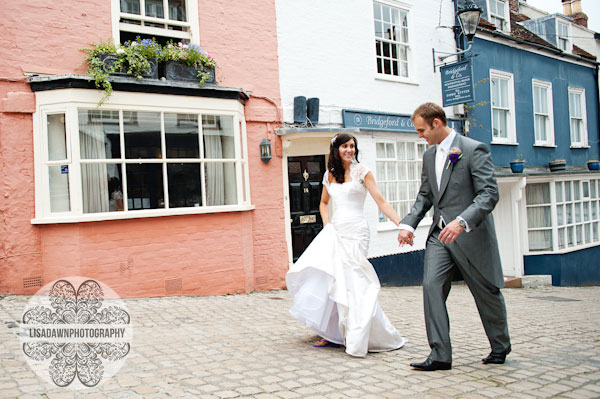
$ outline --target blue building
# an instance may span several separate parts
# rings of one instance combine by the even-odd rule
[[[494,212],[505,276],[519,277],[530,274],[551,274],[554,285],[600,284],[600,172],[588,170],[587,161],[600,159],[599,130],[598,64],[595,55],[574,43],[574,30],[588,31],[593,47],[597,48],[598,35],[576,24],[580,19],[558,14],[536,16],[539,12],[516,0],[475,0],[483,12],[477,35],[471,50],[476,101],[465,105],[465,131],[468,136],[489,144],[497,171],[501,199]],[[508,165],[515,159],[525,159],[525,170],[521,173],[512,173]],[[550,162],[559,160],[566,166],[550,169]],[[462,6],[463,0],[455,0],[458,9]]]

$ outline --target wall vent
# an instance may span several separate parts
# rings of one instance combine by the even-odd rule
[[[42,277],[40,276],[36,276],[36,277],[23,278],[23,288],[26,289],[36,287],[42,287]]]
[[[165,282],[165,288],[166,292],[173,292],[178,291],[182,289],[182,279],[180,278],[175,278],[171,279],[166,279]]]

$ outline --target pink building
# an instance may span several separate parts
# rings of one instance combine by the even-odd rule
[[[0,68],[0,207],[3,221],[0,234],[0,293],[32,294],[44,284],[60,277],[80,275],[101,280],[122,296],[214,295],[284,287],[284,275],[288,268],[288,252],[285,236],[281,143],[273,131],[281,122],[274,1],[226,2],[203,0],[94,0],[87,2],[46,2],[17,0],[3,5]],[[101,94],[85,76],[82,49],[111,38],[117,43],[140,36],[199,44],[217,61],[216,86],[148,79],[114,78],[112,96],[99,108]],[[259,144],[265,138],[272,143],[273,157],[269,163],[261,162]]]

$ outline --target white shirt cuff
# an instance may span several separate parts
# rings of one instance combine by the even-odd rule
[[[465,222],[466,227],[465,230],[466,232],[470,232],[471,231],[471,227],[470,229],[468,222],[463,218],[459,216],[458,216],[455,218],[459,221],[461,220]]]
[[[407,230],[414,234],[414,230],[415,231],[413,227],[409,225],[405,224],[399,224],[398,227],[401,230]]]

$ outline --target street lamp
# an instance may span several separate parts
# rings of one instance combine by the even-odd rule
[[[463,6],[464,7],[457,12],[457,16],[463,35],[467,38],[468,48],[454,53],[449,53],[437,52],[439,54],[443,54],[443,56],[438,55],[438,60],[443,61],[450,57],[466,53],[471,49],[473,41],[480,19],[482,11],[472,0],[465,0]],[[436,66],[436,51],[433,48],[434,68],[434,73]]]

